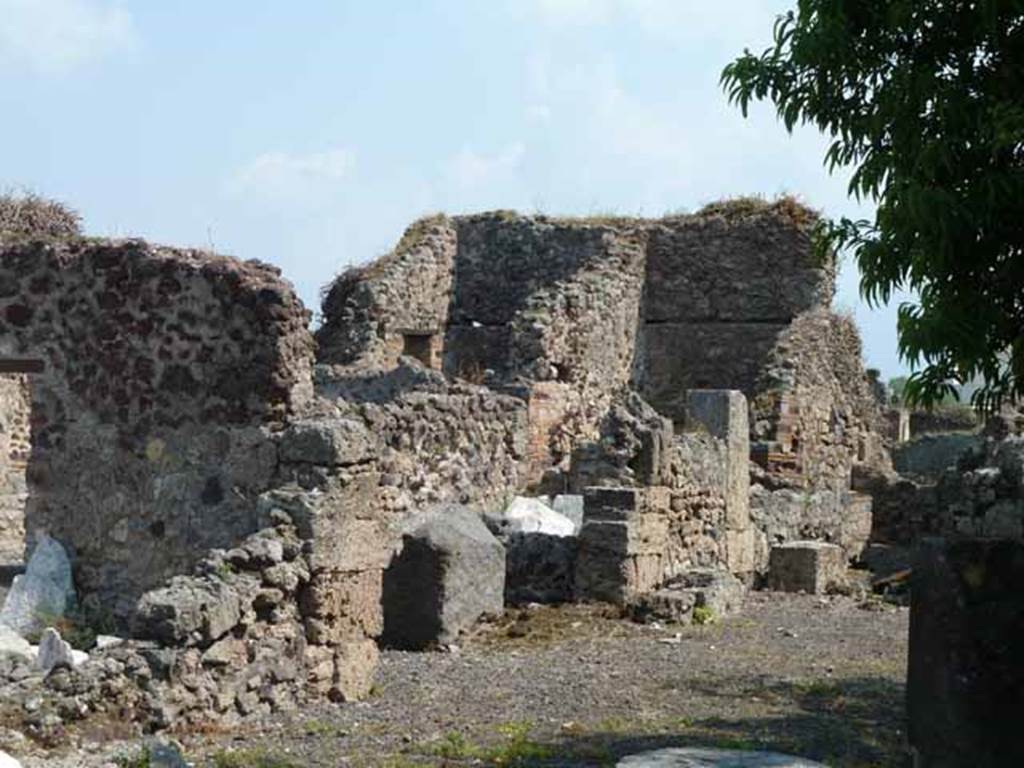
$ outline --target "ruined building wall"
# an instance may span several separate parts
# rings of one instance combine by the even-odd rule
[[[528,483],[539,487],[549,469],[566,470],[574,444],[594,437],[615,393],[627,386],[631,376],[638,314],[642,290],[643,240],[635,231],[620,231],[605,225],[522,217],[499,213],[457,218],[459,236],[448,328],[445,341],[445,371],[454,376],[474,376],[486,371],[491,385],[502,386],[515,381],[529,384],[518,393],[528,401]]]
[[[521,399],[493,391],[487,387],[445,379],[442,373],[404,365],[390,371],[371,370],[358,374],[350,370],[319,366],[315,375],[319,398],[335,405],[341,414],[362,424],[378,440],[373,463],[381,478],[379,498],[383,512],[392,519],[435,504],[456,503],[483,509],[499,507],[523,485],[527,442],[527,404]]]
[[[784,331],[762,370],[752,408],[753,457],[755,462],[750,511],[771,545],[805,537],[838,543],[850,559],[859,556],[871,533],[871,498],[851,489],[854,467],[886,472],[892,469],[884,441],[883,414],[863,369],[859,335],[852,319],[821,307],[802,314]]]
[[[712,209],[706,213],[654,222],[649,230],[640,351],[638,355],[636,380],[639,390],[659,411],[676,420],[685,413],[685,390],[693,388],[736,388],[753,398],[762,369],[792,320],[802,312],[830,303],[834,278],[833,264],[817,264],[812,255],[808,221],[796,220],[767,206],[742,215]]]
[[[789,199],[772,203],[742,200],[710,206],[697,214],[654,220],[621,219],[573,220],[500,212],[452,218],[444,242],[455,232],[447,309],[431,311],[443,326],[443,373],[500,390],[526,402],[526,461],[518,476],[522,487],[544,492],[581,491],[594,476],[619,474],[615,482],[629,485],[631,467],[614,467],[605,445],[588,459],[585,454],[614,432],[616,399],[632,388],[678,427],[685,422],[689,389],[739,389],[750,401],[753,454],[762,464],[755,488],[764,538],[781,542],[804,532],[829,531],[837,519],[856,550],[869,507],[849,491],[851,465],[886,461],[875,402],[862,364],[856,328],[828,310],[834,288],[835,263],[816,258],[810,236],[816,215]],[[364,334],[385,339],[409,323],[403,306],[380,304],[373,331],[351,327],[361,304],[353,298],[325,304],[324,339]],[[422,265],[401,257],[400,250],[362,272],[363,288],[340,280],[330,294],[339,297],[396,293],[395,283],[413,284]],[[423,242],[423,226],[417,223],[402,242]],[[366,353],[362,363],[377,366],[381,357]],[[425,300],[430,307],[441,306],[436,291]],[[443,273],[448,257],[432,261]],[[806,491],[811,503],[793,501]],[[850,512],[857,523],[843,522]]]
[[[578,458],[577,464],[597,464],[589,473],[591,480],[604,480],[584,488],[584,514],[576,565],[575,586],[578,597],[621,603],[660,587],[686,571],[703,568],[723,569],[751,582],[757,566],[759,539],[749,514],[748,493],[749,432],[745,397],[739,391],[691,390],[688,399],[684,432],[675,435],[671,420],[659,416],[635,394],[614,409],[619,412],[596,452]]]
[[[642,241],[635,236],[600,226],[496,214],[458,218],[458,245],[446,347],[446,368],[451,374],[472,366],[491,369],[507,380],[519,376],[533,380],[567,382],[581,389],[614,389],[628,382],[632,361],[643,267]]]
[[[29,382],[25,375],[0,375],[0,564],[22,562],[25,544],[24,513],[27,494],[25,473],[30,451],[30,417]]]
[[[160,248],[140,242],[8,240],[0,256],[0,354],[43,361],[44,371],[33,378],[33,436],[27,473],[30,495],[25,520],[29,533],[46,530],[72,550],[79,590],[107,597],[118,612],[130,611],[134,597],[172,574],[186,572],[210,548],[230,545],[255,529],[254,500],[273,480],[277,459],[270,431],[310,399],[312,343],[306,327],[308,313],[272,267],[189,251]]]
[[[798,483],[834,490],[849,489],[853,464],[884,465],[888,460],[882,437],[882,414],[863,369],[860,338],[853,319],[822,308],[802,314],[787,328],[763,368],[757,386],[759,392],[752,405],[754,439],[761,442],[767,453],[792,453],[796,464],[778,466],[782,482],[788,470],[800,476]]]
[[[412,353],[426,363],[429,355],[434,368],[440,365],[440,344],[446,326],[455,251],[455,227],[445,216],[424,219],[413,224],[390,254],[366,266],[350,268],[331,283],[324,296],[323,307],[324,322],[316,335],[319,362],[326,364],[390,367],[396,365],[400,355]]]

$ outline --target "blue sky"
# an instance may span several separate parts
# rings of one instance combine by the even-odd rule
[[[769,107],[756,108],[748,120],[728,104],[717,83],[722,66],[746,47],[767,47],[774,17],[793,4],[784,0],[386,0],[278,2],[247,0],[0,0],[0,187],[25,188],[64,200],[81,210],[90,234],[145,237],[159,242],[206,247],[278,264],[314,310],[320,287],[345,266],[385,253],[410,221],[426,213],[508,208],[557,214],[664,214],[732,195],[793,193],[830,215],[869,215],[845,197],[846,176],[828,176],[821,164],[825,141],[810,128],[788,136]],[[864,336],[866,361],[889,377],[903,372],[896,352],[894,307],[872,311],[858,300],[856,269],[846,264],[835,304],[854,311]]]

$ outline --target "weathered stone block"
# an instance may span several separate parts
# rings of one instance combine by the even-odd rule
[[[725,564],[730,572],[741,577],[747,577],[756,572],[758,564],[757,550],[758,540],[758,532],[753,527],[749,527],[742,531],[728,530],[724,532]]]
[[[609,602],[622,605],[631,597],[654,589],[664,578],[664,557],[659,553],[626,555],[621,552],[594,547],[587,547],[581,537],[574,579],[574,592],[578,600]]]
[[[971,540],[948,542],[941,539],[924,539],[915,554],[911,604],[907,701],[909,724],[908,735],[918,768],[991,768],[1024,765],[1024,741],[1021,737],[1021,714],[1024,710],[1024,542],[1011,540]]]
[[[770,553],[768,580],[771,589],[788,592],[804,592],[812,594],[824,593],[831,585],[841,582],[847,566],[847,562],[842,549],[836,545],[815,541],[797,541],[773,546]]]
[[[746,398],[741,391],[733,390],[702,390],[689,390],[687,397],[687,411],[688,423],[696,422],[704,427],[713,436],[723,441],[726,446],[726,479],[723,491],[725,502],[726,526],[731,530],[746,530],[750,525],[749,500],[749,461],[750,453],[748,408]]]
[[[622,487],[589,487],[584,490],[584,524],[590,521],[617,521],[630,522],[649,512],[664,512],[670,508],[671,498],[671,490],[664,487],[630,488]]]
[[[320,572],[315,574],[300,596],[300,606],[305,617],[305,627],[308,641],[315,644],[326,644],[365,637],[377,637],[383,629],[382,592],[382,570],[371,570],[358,572]]]
[[[841,494],[840,498],[842,517],[839,534],[836,543],[842,547],[847,558],[851,560],[859,558],[863,552],[871,535],[873,520],[873,501],[870,495],[853,491],[848,491]]]
[[[575,530],[578,534],[583,522],[584,510],[584,498],[582,494],[561,494],[554,497],[551,505],[553,509],[569,519],[574,523]]]
[[[628,603],[633,619],[641,621],[652,621],[656,620],[687,623],[691,620],[694,607],[704,607],[710,610],[712,617],[719,618],[736,612],[741,608],[746,589],[743,583],[727,572],[715,569],[695,569],[678,575],[663,587],[652,592],[635,596]]]
[[[379,511],[380,477],[378,473],[368,472],[339,478],[325,491],[310,492],[294,486],[277,489],[259,497],[259,519],[265,526],[279,522],[274,518],[280,514],[293,523],[300,538],[311,540],[314,544],[308,560],[313,570],[352,571],[379,570],[386,566],[391,554],[394,536],[390,532]]]
[[[680,748],[669,748],[626,756],[616,763],[616,768],[827,768],[824,764],[789,755],[773,752],[695,747],[684,747]]]
[[[175,577],[165,587],[145,593],[140,600],[132,621],[132,632],[137,637],[157,640],[166,644],[192,644],[209,643],[221,637],[236,625],[242,616],[241,598],[235,590],[219,580],[204,580],[187,577]]]
[[[579,537],[581,551],[599,551],[607,553],[611,556],[621,556],[662,553],[665,549],[668,535],[668,518],[663,515],[650,514],[636,517],[632,522],[621,522],[597,520],[587,522],[581,530]]]
[[[418,649],[455,640],[460,632],[468,628],[485,613],[499,614],[503,611],[506,567],[505,551],[476,514],[465,508],[449,507],[437,510],[421,518],[403,538],[402,547],[384,573],[383,590],[384,625],[382,639],[385,644],[398,648]]]
[[[332,700],[342,702],[358,701],[368,696],[371,691],[379,657],[379,653],[376,643],[371,639],[344,642],[334,647],[334,669],[332,681],[328,694]]]
[[[379,449],[378,441],[367,429],[363,423],[348,419],[300,420],[290,425],[281,436],[279,448],[281,461],[328,466],[340,466],[354,464],[365,461],[373,457]]]

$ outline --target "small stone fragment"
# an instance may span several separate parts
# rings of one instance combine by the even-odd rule
[[[75,659],[70,644],[63,640],[57,630],[51,627],[46,629],[41,636],[36,662],[39,669],[45,674],[61,666],[71,668],[75,667]]]
[[[696,747],[665,749],[638,754],[625,757],[616,764],[617,768],[826,768],[823,764],[793,756],[770,752],[759,752]]]

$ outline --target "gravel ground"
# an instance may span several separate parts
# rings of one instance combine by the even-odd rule
[[[652,748],[693,744],[743,748],[766,748],[797,754],[838,766],[902,766],[903,704],[908,618],[907,609],[845,598],[752,593],[743,614],[706,627],[643,627],[615,617],[610,608],[595,606],[540,607],[510,612],[501,620],[481,626],[456,649],[425,653],[384,652],[375,692],[367,702],[319,708],[270,719],[231,733],[179,734],[186,752],[198,765],[218,768],[328,766],[404,767],[418,765],[596,766],[613,764],[620,755]],[[26,767],[103,765],[101,757],[126,748],[106,746],[60,759],[53,754]]]

